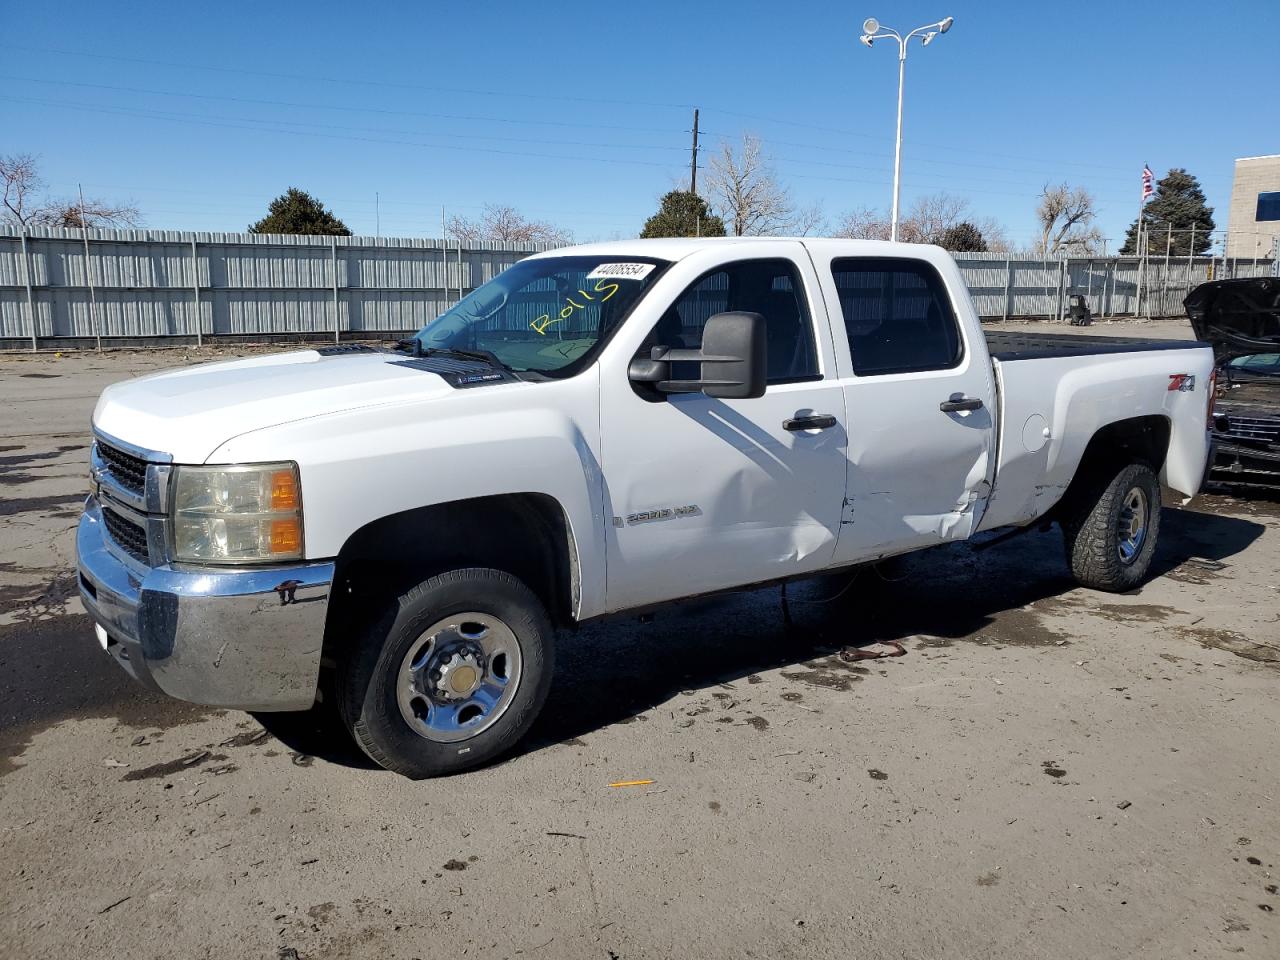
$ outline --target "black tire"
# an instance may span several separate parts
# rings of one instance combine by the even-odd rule
[[[339,704],[346,726],[361,749],[380,766],[413,779],[448,775],[481,765],[508,751],[528,732],[546,700],[552,677],[554,658],[554,633],[542,603],[528,587],[508,573],[488,568],[463,568],[434,576],[400,595],[372,625],[343,665],[338,682]],[[403,662],[428,628],[443,619],[464,612],[475,612],[498,619],[513,633],[520,650],[521,670],[514,694],[492,725],[467,739],[455,742],[437,742],[419,734],[403,717],[395,687]]]
[[[1131,463],[1110,476],[1100,474],[1062,518],[1066,555],[1074,578],[1083,586],[1110,592],[1123,592],[1136,588],[1145,580],[1153,558],[1159,533],[1161,506],[1160,487],[1154,472],[1145,463]],[[1128,560],[1122,558],[1121,545],[1125,540],[1120,531],[1121,520],[1136,490],[1145,502],[1144,535],[1138,548]]]

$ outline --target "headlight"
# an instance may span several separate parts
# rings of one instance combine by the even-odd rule
[[[174,557],[175,561],[237,564],[301,559],[303,552],[302,506],[297,466],[293,462],[239,466],[179,466],[174,468],[172,517]]]

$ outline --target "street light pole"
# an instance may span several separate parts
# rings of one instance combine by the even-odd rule
[[[893,194],[891,220],[891,240],[897,241],[898,235],[900,200],[900,184],[905,63],[909,41],[918,36],[926,46],[939,34],[948,32],[955,19],[948,17],[940,21],[917,28],[904,37],[894,30],[882,27],[875,18],[868,18],[863,25],[863,34],[859,40],[870,48],[875,40],[891,38],[897,41],[899,48],[899,75]]]
[[[891,240],[896,242],[898,238],[902,136],[903,108],[906,50],[906,42],[900,42],[899,73],[894,171],[891,223]]]

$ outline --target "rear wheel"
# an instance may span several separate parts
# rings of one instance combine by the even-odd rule
[[[1067,557],[1075,579],[1084,586],[1112,592],[1121,592],[1138,587],[1145,579],[1154,555],[1159,528],[1161,504],[1159,482],[1147,464],[1135,463],[1126,466],[1110,477],[1100,476],[1086,495],[1081,497],[1062,519]]]
[[[401,595],[370,630],[345,665],[340,684],[340,702],[344,719],[360,747],[381,766],[415,779],[450,774],[481,764],[510,749],[529,729],[545,701],[553,670],[553,632],[541,602],[523,583],[505,572],[484,568],[454,570],[429,579]]]

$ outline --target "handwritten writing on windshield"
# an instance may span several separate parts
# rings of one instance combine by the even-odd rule
[[[587,303],[580,303],[570,295],[566,300],[566,304],[555,317],[548,313],[540,316],[530,323],[530,328],[542,336],[546,336],[546,331],[551,325],[564,322],[569,319],[578,311],[586,308]],[[594,293],[605,295],[597,299],[585,290],[579,289],[575,295],[586,301],[603,303],[617,293],[620,285],[602,278],[597,281],[592,289]]]

